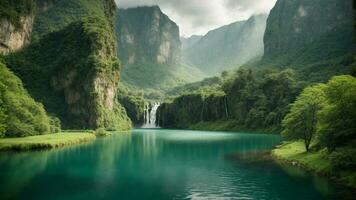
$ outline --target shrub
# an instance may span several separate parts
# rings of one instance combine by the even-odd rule
[[[61,123],[59,119],[59,118],[51,116],[50,117],[50,132],[53,133],[57,133],[61,132]]]
[[[34,100],[23,87],[22,82],[19,78],[12,73],[4,64],[0,63],[0,137],[20,137],[34,135],[45,134],[50,132],[50,121],[42,105]]]
[[[94,134],[98,137],[103,137],[109,135],[109,131],[108,133],[104,128],[99,128],[95,130]]]
[[[330,154],[330,158],[329,158],[332,164],[332,168],[335,170],[352,169],[356,169],[356,149],[345,147],[346,148],[342,148],[338,149],[332,153]]]

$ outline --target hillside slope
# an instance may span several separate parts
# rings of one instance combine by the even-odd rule
[[[267,15],[257,15],[252,17],[245,21],[241,21],[233,23],[211,31],[208,33],[190,48],[184,50],[184,60],[188,63],[198,67],[202,71],[210,75],[214,75],[228,69],[236,68],[252,59],[263,55],[263,39],[266,23]]]
[[[331,0],[318,0],[314,1],[304,0],[278,0],[275,6],[271,11],[267,21],[266,33],[264,37],[265,51],[261,65],[267,67],[276,67],[280,68],[287,67],[292,67],[298,69],[306,70],[305,74],[317,73],[320,72],[327,75],[327,79],[333,74],[348,73],[349,66],[355,61],[353,57],[356,48],[355,43],[354,36],[352,0],[337,1]]]

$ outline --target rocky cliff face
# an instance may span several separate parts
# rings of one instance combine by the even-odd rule
[[[0,4],[0,54],[6,54],[18,50],[30,42],[30,37],[32,30],[34,20],[35,12],[34,6],[35,4],[32,0],[28,1],[20,0],[18,2],[14,2],[7,0],[3,0]]]
[[[274,59],[284,57],[288,54],[291,54],[290,59],[286,58],[287,62],[292,62],[291,60],[303,59],[306,60],[314,58],[320,59],[333,57],[344,54],[353,48],[353,19],[352,0],[299,0],[278,0],[275,6],[272,10],[268,18],[264,42],[265,46],[264,59]]]
[[[121,58],[123,65],[133,64],[143,62],[148,62],[171,65],[178,64],[180,59],[181,44],[179,38],[179,27],[163,13],[157,5],[153,7],[144,7],[121,9],[118,11],[116,24],[119,49],[119,57]]]
[[[266,23],[267,15],[256,15],[258,16],[253,16],[246,21],[236,22],[211,31],[202,38],[194,45],[190,48],[184,50],[184,60],[187,62],[192,64],[208,74],[213,75],[227,69],[236,68],[254,58],[263,55],[263,39]]]
[[[123,9],[118,10],[116,17],[116,29],[118,48],[118,54],[122,64],[122,80],[127,84],[140,89],[153,89],[157,90],[164,89],[188,82],[197,81],[202,77],[202,73],[198,70],[189,66],[181,64],[181,45],[178,26],[163,13],[157,5],[152,7],[142,7]]]
[[[34,22],[34,31],[32,35],[33,42],[21,51],[9,55],[6,59],[8,64],[21,78],[32,95],[44,104],[46,109],[61,119],[65,128],[84,129],[91,129],[101,127],[117,130],[127,130],[132,126],[124,109],[118,102],[116,97],[120,72],[119,60],[117,58],[116,38],[113,29],[116,6],[113,0],[78,1],[74,0],[59,1],[41,0],[40,3],[50,2],[41,6]]]

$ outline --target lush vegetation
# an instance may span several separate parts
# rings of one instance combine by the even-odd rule
[[[0,137],[21,137],[26,136],[43,134],[60,131],[60,120],[48,116],[42,104],[34,101],[24,88],[21,80],[12,73],[4,64],[0,62]]]
[[[143,123],[144,113],[145,99],[143,93],[143,92],[135,90],[134,88],[130,88],[125,85],[122,82],[119,87],[118,94],[118,99],[119,101],[123,106],[126,110],[128,117],[130,118],[134,125],[140,125]]]
[[[149,96],[150,91],[162,92],[176,86],[186,84],[186,83],[200,80],[204,76],[201,72],[195,68],[190,66],[181,64],[173,65],[161,64],[150,62],[139,62],[141,63],[136,63],[125,66],[122,67],[122,80],[127,84],[140,89],[144,89]]]
[[[97,137],[104,137],[110,135],[110,133],[103,128],[99,128],[94,131],[94,135]]]
[[[305,146],[306,150],[308,151],[313,138],[316,134],[317,128],[317,116],[318,114],[326,104],[324,89],[324,85],[319,85],[308,87],[299,95],[297,99],[292,105],[291,112],[285,117],[283,121],[284,131],[283,130],[284,135],[291,139],[303,139]]]
[[[39,2],[39,9],[34,25],[33,42],[20,51],[11,54],[5,58],[8,66],[19,76],[32,96],[37,100],[43,103],[47,111],[61,119],[64,128],[86,129],[90,128],[94,129],[102,126],[114,130],[126,130],[131,128],[131,123],[124,109],[116,100],[116,92],[119,80],[120,68],[116,50],[116,39],[113,28],[116,5],[113,0],[97,1],[76,1],[61,1],[47,2],[47,9],[42,9]]]
[[[32,38],[33,41],[40,39],[49,33],[54,32],[61,30],[70,24],[74,22],[81,21],[89,16],[93,16],[98,17],[106,22],[100,25],[104,26],[108,23],[110,24],[110,28],[114,26],[114,13],[116,9],[115,1],[111,0],[67,0],[63,1],[41,0],[37,0],[38,10],[35,21],[33,29]],[[104,21],[97,21],[98,24]],[[111,44],[115,46],[115,43]]]
[[[1,0],[0,5],[0,19],[5,19],[9,20],[11,24],[15,25],[15,29],[20,30],[22,27],[21,21],[21,17],[32,15],[34,15],[34,14],[36,10],[36,5],[35,0],[15,0],[17,1],[11,0]]]
[[[97,139],[95,135],[91,133],[79,132],[62,132],[64,133],[48,134],[46,135],[32,136],[17,138],[10,138],[0,139],[0,150],[34,150],[45,149],[56,148],[71,145],[77,144],[94,140]]]
[[[335,175],[341,178],[341,180],[356,188],[356,173],[355,175],[356,164],[356,78],[348,75],[334,77],[327,83],[307,87],[303,91],[292,105],[290,112],[283,121],[283,134],[287,139],[294,140],[302,139],[302,141],[284,145],[274,151],[274,155],[279,158],[291,161],[295,161],[315,171]]]
[[[305,169],[313,171],[322,175],[326,175],[330,176],[335,177],[344,184],[354,188],[356,187],[356,173],[353,167],[349,167],[349,165],[346,169],[344,164],[342,168],[338,167],[340,163],[347,162],[350,166],[350,164],[355,163],[355,151],[351,152],[347,152],[345,151],[337,153],[331,154],[324,150],[308,152],[305,151],[305,145],[303,141],[298,141],[294,142],[286,142],[277,148],[272,151],[272,155],[277,159],[283,162],[287,162],[291,164],[298,165]]]
[[[346,75],[342,76],[337,76],[333,78],[326,84],[321,84],[305,88],[304,90],[292,105],[291,111],[286,117],[283,122],[284,134],[288,137],[299,139],[299,138],[304,139],[306,150],[309,150],[310,143],[314,141],[319,148],[327,148],[329,152],[335,151],[339,148],[347,146],[353,147],[356,143],[356,78]]]
[[[220,80],[222,84],[216,84],[216,81],[211,82],[211,86],[201,83],[202,87],[191,93],[187,93],[175,99],[170,103],[163,104],[159,110],[160,125],[170,127],[176,127],[185,128],[190,127],[198,123],[220,121],[227,121],[225,129],[229,127],[234,130],[255,130],[276,131],[281,130],[281,121],[288,111],[290,102],[291,104],[304,86],[304,82],[298,80],[298,75],[292,70],[277,71],[269,70],[258,71],[248,70],[239,70],[232,73],[223,72]]]

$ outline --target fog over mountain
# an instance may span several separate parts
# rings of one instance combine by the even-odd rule
[[[177,1],[159,0],[115,0],[120,8],[134,7],[146,5],[159,5],[162,11],[166,14],[174,21],[177,23],[180,28],[180,32],[182,36],[188,37],[194,34],[199,35],[204,35],[209,31],[230,23],[243,20],[247,20],[251,15],[256,14],[267,13],[272,9],[275,4],[276,0],[211,0],[207,1],[203,0],[181,0]]]
[[[267,15],[263,14],[250,17],[248,20],[235,22],[210,31],[198,41],[190,47],[183,50],[184,61],[191,65],[198,67],[202,71],[210,75],[215,75],[225,70],[236,68],[245,63],[253,59],[257,59],[263,55],[263,38],[266,26]]]

